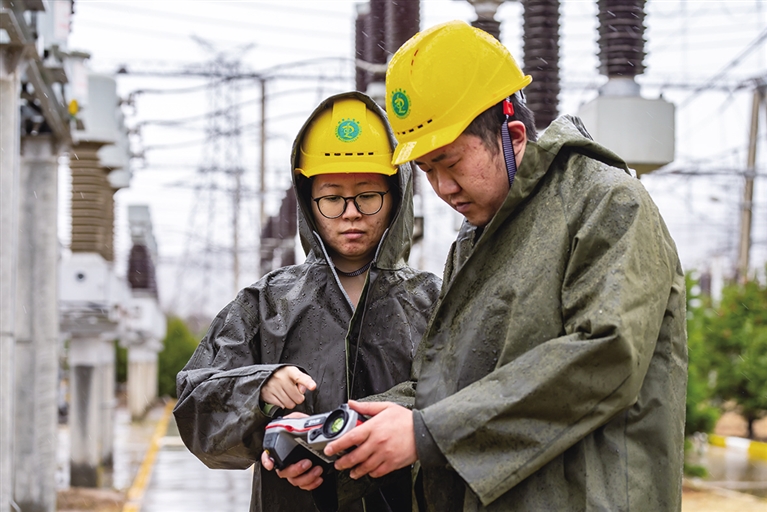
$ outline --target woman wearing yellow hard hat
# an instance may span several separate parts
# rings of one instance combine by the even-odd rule
[[[178,376],[179,401],[174,411],[184,443],[208,466],[219,468],[246,468],[255,463],[251,512],[336,510],[336,472],[322,474],[320,466],[309,471],[300,462],[277,474],[269,457],[261,449],[265,425],[275,414],[293,411],[311,415],[330,411],[349,400],[383,392],[409,378],[412,359],[441,286],[438,277],[407,266],[413,228],[412,165],[391,165],[395,141],[383,111],[368,97],[360,93],[344,93],[328,98],[311,114],[295,140],[292,158],[293,182],[299,205],[299,234],[307,257],[304,263],[275,270],[244,290],[218,315],[189,363]],[[363,483],[359,494],[343,510],[410,510],[410,472],[406,470],[379,487]]]

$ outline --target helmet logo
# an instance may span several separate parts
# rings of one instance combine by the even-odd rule
[[[410,100],[405,91],[401,89],[396,89],[392,94],[391,100],[391,104],[392,110],[396,116],[402,119],[408,117],[410,110]]]
[[[343,142],[352,142],[358,139],[361,132],[360,124],[354,119],[342,119],[336,129],[336,137]]]

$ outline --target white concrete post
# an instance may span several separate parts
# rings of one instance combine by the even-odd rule
[[[100,460],[101,464],[110,476],[113,466],[114,428],[114,418],[116,407],[116,366],[115,362],[116,356],[115,352],[114,339],[110,337],[109,339],[105,339],[101,346],[102,354],[102,361],[101,365],[102,377],[102,385],[100,386],[101,398],[101,447]],[[111,485],[111,481],[105,483]]]
[[[18,222],[17,199],[19,187],[19,105],[20,71],[17,67],[20,50],[7,47],[0,50],[0,241],[0,318],[0,512],[9,512],[13,490],[13,472],[14,390],[15,318],[16,269],[18,246]]]
[[[71,339],[69,348],[71,403],[69,411],[70,439],[70,485],[74,487],[100,487],[103,483],[103,467],[101,463],[103,431],[101,425],[103,409],[103,365],[104,343],[98,333],[91,336],[84,336]]]
[[[21,162],[19,202],[19,224],[16,325],[16,352],[15,357],[16,379],[14,461],[14,500],[22,510],[53,512],[56,508],[55,472],[56,466],[58,363],[59,322],[58,309],[58,240],[57,236],[58,186],[58,148],[52,135],[25,136],[21,140]]]
[[[130,346],[128,352],[128,404],[132,419],[139,419],[143,417],[148,409],[156,399],[158,382],[157,376],[158,366],[158,355],[156,347],[147,344]]]

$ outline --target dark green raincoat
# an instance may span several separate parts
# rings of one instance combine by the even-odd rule
[[[500,210],[481,233],[469,226],[462,230],[449,254],[441,295],[413,368],[418,379],[413,416],[421,471],[415,486],[423,511],[554,511],[655,512],[680,510],[686,375],[685,281],[674,244],[650,196],[617,156],[593,142],[576,118],[563,117],[551,124],[538,143],[528,143],[512,188]],[[397,400],[397,389],[385,397]],[[403,384],[398,391],[403,392],[414,391]]]
[[[299,198],[299,230],[303,246],[308,255],[304,264],[277,269],[244,290],[217,315],[188,365],[177,375],[178,403],[173,411],[182,437],[188,448],[210,468],[244,469],[255,463],[251,511],[315,511],[311,493],[299,489],[260,466],[264,426],[270,420],[259,407],[260,388],[273,372],[285,365],[297,365],[315,380],[318,390],[307,392],[305,402],[294,409],[311,415],[331,410],[350,399],[380,393],[409,378],[412,360],[439,292],[440,280],[434,275],[407,267],[413,227],[411,168],[409,164],[398,167],[399,189],[398,211],[380,243],[356,311],[343,290],[312,220],[311,207]],[[387,499],[397,498],[410,505],[410,471],[405,470],[404,489],[394,484],[387,489]],[[377,490],[365,500],[368,511],[388,510]],[[367,96],[350,93],[366,102],[372,109],[385,115]],[[325,106],[321,104],[295,139],[299,141],[311,120]],[[344,510],[363,510],[359,500]],[[351,375],[356,357],[356,377]],[[292,163],[296,167],[296,143]]]

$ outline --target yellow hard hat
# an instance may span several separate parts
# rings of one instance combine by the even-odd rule
[[[394,152],[393,164],[397,165],[417,158],[454,141],[479,114],[531,83],[533,77],[525,76],[506,47],[488,33],[460,21],[451,21],[433,27],[415,35],[402,46],[391,59],[386,73],[386,96],[389,119],[399,144]]]
[[[299,145],[299,157],[296,172],[308,177],[320,174],[343,173],[374,173],[392,175],[397,172],[397,167],[391,164],[392,150],[387,129],[382,118],[366,106],[364,102],[356,98],[344,98],[338,100],[315,116],[304,133]]]

